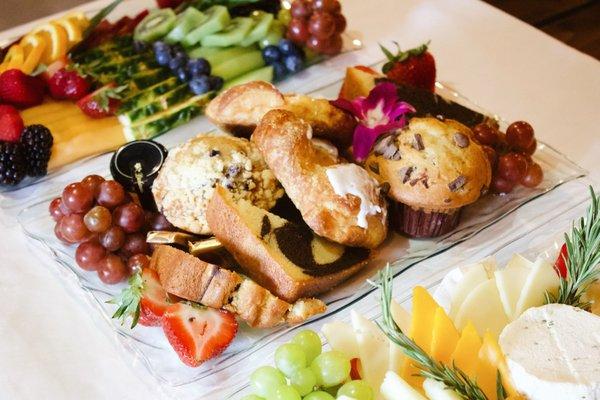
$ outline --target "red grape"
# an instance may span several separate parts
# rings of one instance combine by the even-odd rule
[[[72,183],[65,187],[62,194],[62,201],[68,209],[75,213],[86,213],[93,205],[94,197],[92,192],[84,185],[80,183]]]
[[[497,164],[498,160],[498,155],[496,151],[492,147],[485,145],[481,146],[487,157],[490,163],[492,170],[494,170]]]
[[[150,263],[150,258],[145,254],[135,254],[128,259],[127,266],[131,274],[135,273],[143,269],[148,267]]]
[[[338,0],[314,0],[312,4],[313,9],[316,11],[321,11],[331,13],[335,13],[340,11],[341,7],[341,6]]]
[[[51,216],[55,221],[59,221],[62,217],[64,215],[61,208],[62,199],[59,197],[52,200],[49,205],[49,212]]]
[[[336,27],[336,22],[334,18],[331,14],[322,12],[314,12],[310,18],[308,24],[308,30],[312,36],[316,37],[320,39],[326,39],[330,37],[335,33]]]
[[[534,138],[529,147],[522,150],[526,153],[524,154],[532,155],[534,154],[537,148],[537,140]]]
[[[109,251],[116,251],[120,249],[123,245],[125,241],[125,233],[122,228],[117,226],[113,226],[99,236],[99,240],[103,247],[104,247]]]
[[[81,242],[85,240],[89,237],[90,233],[84,223],[83,218],[81,214],[71,214],[62,218],[60,223],[62,236],[68,241],[74,243]]]
[[[324,54],[332,56],[340,53],[342,48],[343,44],[342,38],[340,34],[335,34],[329,38],[326,47],[322,52]]]
[[[524,186],[529,188],[533,188],[538,186],[542,182],[543,178],[543,171],[540,165],[534,162],[529,165],[527,172],[521,180],[520,183]]]
[[[347,22],[345,17],[341,14],[337,13],[339,14],[334,14],[335,26],[335,32],[337,33],[341,33],[345,30],[347,26]]]
[[[144,254],[148,253],[148,246],[146,240],[146,235],[142,233],[136,233],[127,235],[124,243],[121,249],[127,257],[139,253]]]
[[[83,269],[88,271],[92,271],[97,269],[98,264],[106,255],[106,250],[101,244],[96,241],[90,241],[88,242],[82,243],[78,246],[75,254],[75,258],[78,265]]]
[[[126,197],[126,193],[121,184],[113,180],[103,181],[99,186],[99,191],[97,197],[97,203],[108,208],[113,208],[123,203]]]
[[[515,183],[505,179],[499,176],[493,176],[491,183],[491,188],[493,192],[498,193],[510,193],[513,189],[515,185]]]
[[[472,130],[475,138],[480,144],[494,147],[498,142],[499,138],[497,129],[495,129],[486,123],[481,123],[472,128]]]
[[[497,169],[498,171],[498,175],[502,178],[510,181],[514,183],[518,183],[523,177],[527,171],[528,164],[526,158],[522,154],[514,153],[509,153],[499,157]]]
[[[298,44],[304,44],[309,37],[309,33],[307,23],[303,20],[295,18],[291,20],[291,21],[288,27],[287,34],[287,38]]]
[[[59,219],[55,225],[54,230],[55,236],[60,240],[63,242],[71,244],[70,243],[63,235],[62,232],[62,219]]]
[[[164,215],[160,213],[148,212],[146,215],[146,230],[163,231],[170,231],[174,230],[174,226],[168,221]]]
[[[320,39],[313,36],[310,36],[306,42],[307,47],[315,52],[319,53],[323,53],[326,49],[329,44],[328,40],[324,39]]]
[[[106,180],[102,177],[98,175],[88,175],[80,182],[85,186],[96,196],[98,195],[99,189],[100,184]]]
[[[303,19],[307,18],[311,15],[312,11],[311,3],[306,0],[296,0],[292,2],[290,11],[293,18]]]
[[[97,233],[106,231],[111,226],[112,222],[112,216],[110,211],[106,207],[100,206],[95,206],[89,211],[85,214],[84,218],[84,222],[87,228],[92,232],[97,232]]]
[[[107,284],[115,284],[120,282],[124,280],[128,275],[128,271],[126,266],[122,259],[118,256],[114,254],[109,254],[99,262],[97,268],[97,272],[99,277],[101,281]]]
[[[129,202],[131,203],[124,204],[116,208],[113,212],[113,220],[114,224],[123,228],[126,233],[133,233],[139,231],[143,227],[145,220],[144,210],[137,203]]]
[[[507,141],[509,145],[513,148],[517,150],[525,150],[531,147],[531,143],[534,139],[534,131],[530,124],[524,121],[518,121],[513,123],[507,128],[506,135]]]

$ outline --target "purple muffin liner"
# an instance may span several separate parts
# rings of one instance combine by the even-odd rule
[[[400,203],[394,203],[390,217],[393,228],[398,232],[414,238],[428,238],[440,236],[451,231],[458,225],[462,208],[453,209],[445,212],[432,212],[421,209],[415,209],[407,205]]]

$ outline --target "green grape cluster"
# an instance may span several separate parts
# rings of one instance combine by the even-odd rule
[[[250,382],[255,394],[246,396],[241,400],[334,400],[342,396],[346,399],[359,400],[374,400],[374,390],[365,382],[361,380],[350,380],[351,362],[344,354],[334,351],[323,352],[321,339],[316,332],[309,330],[304,330],[295,335],[290,342],[282,345],[276,350],[274,359],[276,367],[264,366],[255,370],[250,377]]]

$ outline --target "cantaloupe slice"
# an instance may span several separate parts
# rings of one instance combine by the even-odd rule
[[[435,314],[433,324],[431,345],[429,353],[432,358],[447,365],[450,365],[452,354],[455,349],[459,339],[460,335],[453,323],[442,307],[437,307]]]
[[[408,311],[395,301],[392,298],[390,305],[390,311],[395,322],[403,332],[408,333],[410,330],[410,325],[411,317]],[[388,369],[397,373],[399,373],[406,357],[401,347],[395,344],[390,342],[390,346],[389,365]]]
[[[385,400],[427,400],[427,398],[422,395],[398,375],[392,371],[388,371],[380,388],[380,392]]]
[[[360,67],[350,67],[346,69],[346,74],[338,97],[351,101],[360,96],[368,96],[369,92],[375,87],[375,79],[380,77],[377,73],[366,68],[358,66]]]
[[[430,378],[426,378],[423,384],[423,388],[427,396],[431,400],[462,400],[462,397],[452,390],[446,388],[442,382],[436,381]]]
[[[482,345],[479,352],[479,359],[483,362],[493,366],[497,370],[500,372],[504,388],[509,395],[510,396],[519,396],[511,380],[505,357],[496,339],[489,332],[484,335]]]
[[[545,292],[556,294],[560,280],[552,265],[538,257],[524,285],[515,310],[515,318],[519,316],[526,310],[532,307],[543,305],[545,301]]]
[[[389,348],[390,342],[386,336],[374,322],[367,319],[353,310],[351,314],[352,325],[358,346],[358,351],[362,369],[361,376],[372,388],[377,388],[381,386],[388,368],[389,360]]]
[[[462,304],[468,295],[478,286],[489,279],[487,269],[483,263],[478,263],[464,267],[465,272],[462,278],[455,288],[452,295],[449,314],[454,321]]]
[[[453,363],[460,369],[469,376],[473,376],[476,371],[479,359],[479,353],[482,343],[475,327],[471,322],[468,322],[462,331],[461,336],[451,357]]]
[[[500,299],[495,279],[491,279],[482,283],[473,290],[465,299],[454,321],[456,326],[460,329],[466,326],[468,321],[472,322],[480,334],[490,331],[496,337],[498,337],[502,329],[510,322],[504,311],[504,308]]]
[[[332,350],[345,354],[350,359],[359,357],[359,352],[356,337],[352,328],[349,324],[339,321],[332,321],[332,322],[324,324],[321,330],[327,340],[328,343]]]
[[[516,319],[515,312],[516,306],[528,276],[533,267],[533,263],[518,254],[515,254],[504,269],[495,271],[494,274],[500,298],[506,314],[510,320]]]

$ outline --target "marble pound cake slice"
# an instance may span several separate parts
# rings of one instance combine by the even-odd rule
[[[207,209],[207,220],[215,236],[236,259],[245,273],[256,282],[287,302],[293,302],[301,298],[314,296],[329,290],[361,269],[368,261],[370,253],[368,249],[347,247],[320,237],[315,234],[306,225],[297,225],[267,211],[261,209],[244,200],[235,200],[223,187],[217,187]]]

